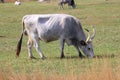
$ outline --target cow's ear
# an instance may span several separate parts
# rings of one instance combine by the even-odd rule
[[[81,40],[80,43],[82,46],[86,46],[87,44],[85,41]]]

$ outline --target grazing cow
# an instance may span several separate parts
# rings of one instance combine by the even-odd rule
[[[22,20],[23,26],[23,30],[19,41],[18,42],[17,47],[16,56],[19,56],[19,54],[21,50],[21,46],[23,35],[24,34],[28,36],[28,53],[30,58],[34,58],[32,54],[32,48],[33,44],[36,50],[39,54],[42,59],[44,59],[45,58],[41,50],[40,49],[39,42],[37,41],[41,40],[47,42],[49,42],[54,41],[59,39],[60,43],[60,50],[61,56],[59,57],[63,58],[65,57],[64,54],[64,45],[65,41],[68,45],[73,45],[77,50],[79,54],[79,57],[83,57],[79,49],[81,49],[85,55],[89,57],[93,57],[94,55],[93,47],[92,43],[92,39],[93,39],[95,35],[95,31],[93,27],[93,35],[91,36],[89,35],[87,39],[83,30],[79,20],[76,18],[70,15],[64,14],[31,14],[33,15],[28,15],[24,16]]]
[[[59,8],[63,8],[63,4],[68,4],[68,6],[72,6],[72,8],[76,8],[76,6],[74,0],[59,0],[58,4]]]

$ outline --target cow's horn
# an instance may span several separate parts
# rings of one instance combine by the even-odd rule
[[[94,39],[96,32],[94,28],[94,26],[92,26],[93,30],[93,33],[91,37],[91,40]]]
[[[88,36],[86,40],[86,42],[87,44],[90,39],[90,34],[88,29],[84,29],[88,32]]]

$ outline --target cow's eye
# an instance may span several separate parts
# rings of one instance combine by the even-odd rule
[[[87,49],[90,50],[90,48]]]

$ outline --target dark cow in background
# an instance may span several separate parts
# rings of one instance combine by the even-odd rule
[[[63,4],[68,4],[68,6],[72,6],[72,8],[76,8],[76,6],[74,0],[59,0],[58,4],[59,8],[63,8]]]
[[[4,0],[1,0],[2,3],[4,3]]]

